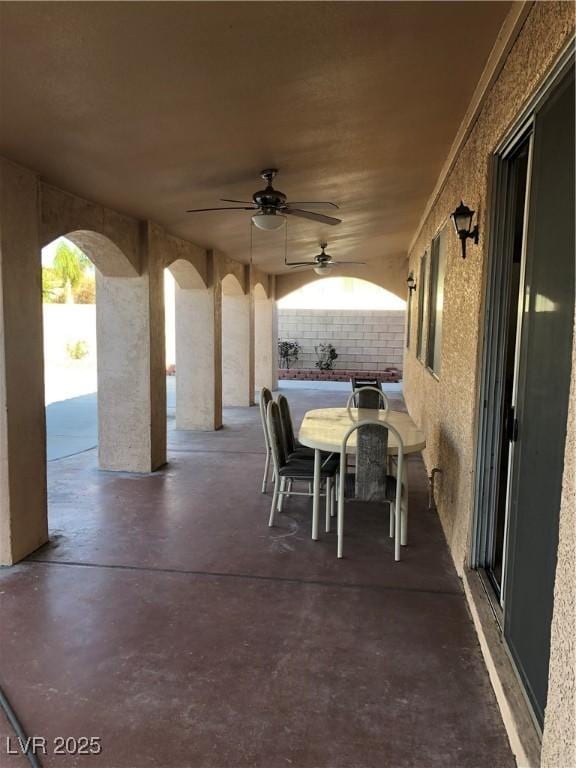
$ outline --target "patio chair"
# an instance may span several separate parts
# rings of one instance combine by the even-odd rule
[[[315,453],[314,449],[308,447],[300,444],[295,438],[291,413],[288,400],[284,395],[279,394],[276,399],[279,406],[282,430],[286,454],[293,457],[307,458],[314,460]],[[322,466],[333,457],[334,454],[321,451]],[[292,484],[290,480],[287,488],[286,497],[289,498]],[[335,516],[335,511],[333,507],[331,511],[331,517]],[[282,498],[279,504],[279,510],[282,511]],[[327,523],[326,531],[329,532],[329,519]],[[339,489],[336,488],[336,494]]]
[[[389,401],[387,396],[379,387],[369,386],[362,386],[352,392],[348,398],[346,407],[372,408],[377,409],[389,410]]]
[[[266,453],[264,473],[262,484],[261,492],[266,494],[270,466],[271,462],[271,450],[270,441],[268,433],[267,420],[267,408],[268,404],[273,399],[271,391],[267,388],[263,387],[260,392],[259,402],[260,414],[263,429],[265,446]]]
[[[376,377],[372,377],[352,376],[350,380],[351,381],[352,389],[353,390],[359,389],[365,387],[374,387],[381,390],[382,388],[380,380]]]
[[[283,395],[279,394],[276,399],[279,407],[282,430],[286,453],[288,455],[292,455],[296,454],[301,457],[314,457],[314,450],[300,444],[295,437],[290,408],[287,398]]]
[[[269,520],[269,527],[273,526],[275,522],[275,513],[281,511],[281,499],[286,495],[313,496],[310,485],[314,477],[314,460],[309,457],[304,457],[293,454],[289,456],[286,452],[279,403],[272,401],[268,404],[267,417],[267,423],[274,469],[274,489]],[[321,479],[325,484],[326,510],[326,527],[329,531],[330,518],[334,504],[335,488],[335,482],[338,470],[338,458],[332,457],[322,464],[321,471]],[[307,491],[293,491],[292,482],[304,481],[309,486]]]
[[[402,439],[396,428],[388,422],[367,420],[358,421],[346,433],[342,441],[340,457],[339,486],[337,521],[338,542],[337,547],[337,558],[343,558],[343,550],[345,498],[346,476],[347,471],[346,460],[346,453],[348,441],[353,433],[365,426],[382,428],[382,438],[386,451],[390,431],[395,437],[398,445],[397,464],[397,476],[386,474],[384,485],[382,503],[389,504],[390,516],[389,525],[390,537],[394,536],[395,556],[395,562],[400,560],[401,533],[403,524],[402,517],[405,512],[402,503],[403,486],[401,481],[404,463],[404,447]]]

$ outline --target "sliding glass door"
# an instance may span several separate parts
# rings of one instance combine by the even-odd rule
[[[523,130],[494,161],[493,230],[488,269],[481,403],[476,476],[476,521],[473,563],[483,569],[500,613],[503,634],[538,722],[543,723],[547,689],[551,621],[570,377],[575,294],[574,187],[574,77],[569,75],[543,100]]]

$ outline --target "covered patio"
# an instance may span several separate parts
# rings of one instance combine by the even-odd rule
[[[4,617],[0,630],[4,683],[18,712],[25,712],[28,731],[52,739],[62,733],[101,737],[102,763],[112,768],[140,766],[226,766],[371,767],[390,766],[481,768],[489,754],[492,765],[504,768],[514,763],[463,593],[435,511],[428,509],[428,483],[423,461],[410,458],[411,517],[410,544],[395,565],[384,510],[373,505],[349,504],[345,560],[336,560],[336,535],[322,533],[318,543],[310,540],[310,503],[296,496],[288,501],[276,528],[267,528],[270,497],[260,493],[264,448],[257,408],[225,408],[223,430],[205,434],[169,430],[167,469],[147,477],[98,471],[96,450],[49,463],[51,543],[0,577]],[[287,389],[297,423],[309,408],[342,405],[346,392]],[[74,765],[90,765],[96,758],[87,756]],[[48,756],[44,765],[58,765],[57,758]]]
[[[485,768],[574,768],[576,764],[575,534],[576,418],[574,83],[576,28],[572,2],[8,2],[0,4],[0,707],[10,717],[9,699],[43,766],[122,768]],[[270,495],[261,492],[265,447],[256,405],[263,388],[278,392],[279,302],[325,276],[365,281],[394,295],[406,310],[403,331],[387,330],[396,368],[391,412],[382,407],[365,431],[372,441],[355,466],[373,469],[383,502],[403,422],[417,439],[406,441],[408,484],[403,483],[400,450],[395,481],[395,551],[383,505],[347,500],[345,557],[337,560],[336,532],[311,536],[311,515],[319,521],[323,472],[328,490],[338,465],[322,466],[322,451],[343,452],[342,437],[329,447],[301,434],[305,458],[285,459],[283,481],[312,474],[314,499],[293,496],[269,529]],[[59,404],[47,412],[42,253],[64,237],[80,250],[93,269],[97,394],[76,403],[76,415],[51,446],[46,432],[63,414]],[[356,374],[381,373],[366,302],[353,332],[343,322],[338,339],[321,330],[319,365],[336,359],[322,342],[336,343]],[[347,405],[337,381],[325,388],[282,383],[298,425],[308,410]],[[0,766],[38,765],[16,737],[0,711]],[[288,432],[279,417],[267,421],[279,456]],[[167,366],[166,314],[174,327],[174,357]],[[308,320],[298,332],[303,346],[315,337]],[[407,547],[402,542],[407,499],[411,508]],[[378,443],[376,418],[387,422]],[[70,276],[61,295],[73,297]],[[174,294],[164,293],[168,271]]]

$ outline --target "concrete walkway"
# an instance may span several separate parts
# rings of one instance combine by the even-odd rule
[[[97,392],[50,403],[46,408],[47,436],[47,458],[51,461],[71,456],[95,448],[98,442]],[[287,395],[310,389],[328,391],[336,391],[349,394],[351,384],[343,382],[315,382],[281,381],[281,388]],[[175,391],[175,376],[167,376],[167,401],[168,429],[174,429],[176,396]],[[384,390],[390,395],[399,395],[401,391],[401,384],[384,385]]]
[[[225,428],[215,433],[169,432],[169,466],[146,477],[98,471],[95,450],[50,463],[49,484],[51,543],[22,564],[0,573],[0,621],[0,679],[29,733],[46,737],[87,735],[101,737],[102,756],[43,757],[44,768],[103,765],[107,768],[444,768],[513,768],[514,763],[458,577],[436,515],[428,510],[426,474],[418,456],[409,458],[411,516],[409,542],[400,563],[394,563],[386,516],[378,505],[348,504],[345,559],[337,561],[335,533],[323,534],[317,543],[310,539],[311,500],[301,497],[289,499],[275,529],[267,526],[270,497],[259,492],[264,456],[258,408],[225,409]],[[289,394],[297,422],[308,408],[343,404],[340,392],[301,391]],[[7,757],[0,764],[15,768],[26,763]],[[0,744],[5,743],[6,724],[0,717]]]
[[[46,408],[47,452],[48,462],[74,455],[95,448],[98,442],[98,425],[97,392],[50,403]],[[167,380],[168,429],[172,428],[175,416],[175,377],[169,376]]]

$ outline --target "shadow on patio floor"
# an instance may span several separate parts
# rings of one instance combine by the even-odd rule
[[[258,409],[226,409],[226,427],[218,433],[169,432],[169,465],[149,477],[99,472],[94,451],[49,464],[51,544],[21,565],[0,574],[4,617],[0,630],[3,681],[30,734],[100,736],[104,750],[99,763],[107,768],[238,768],[242,766],[313,768],[455,768],[514,765],[465,601],[436,516],[427,510],[426,474],[420,459],[409,459],[411,505],[410,542],[400,563],[394,563],[385,514],[373,505],[349,504],[345,560],[337,561],[335,534],[323,535],[319,543],[310,540],[310,500],[290,499],[276,529],[266,527],[270,498],[258,492],[264,460]],[[342,404],[343,393],[316,391],[289,392],[297,421],[308,408]],[[68,759],[47,756],[45,766],[97,764],[95,757]]]

